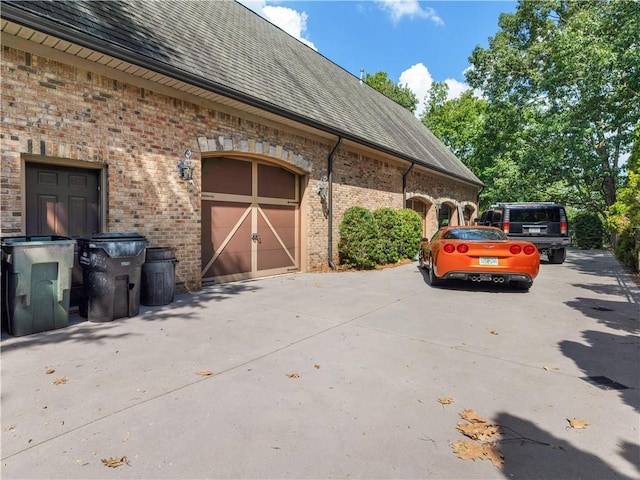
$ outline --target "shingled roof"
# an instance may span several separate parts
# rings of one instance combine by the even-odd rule
[[[167,1],[3,1],[1,15],[5,19],[161,73],[375,149],[480,186],[482,182],[410,112],[367,85],[360,83],[359,79],[242,5],[234,1]]]

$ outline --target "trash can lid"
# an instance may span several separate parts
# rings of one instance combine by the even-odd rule
[[[56,235],[34,235],[30,236],[25,236],[3,237],[0,238],[0,242],[2,246],[23,245],[41,245],[54,243],[63,244],[76,243],[76,240],[69,237]]]
[[[104,232],[93,234],[90,238],[91,241],[99,241],[101,240],[112,241],[125,240],[123,241],[136,240],[146,240],[145,237],[136,232]]]

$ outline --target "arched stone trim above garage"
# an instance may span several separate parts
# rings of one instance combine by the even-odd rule
[[[267,142],[261,139],[253,138],[232,137],[220,135],[215,137],[198,137],[198,144],[202,155],[214,152],[220,152],[244,154],[253,154],[257,156],[289,164],[302,173],[307,174],[312,172],[312,164],[300,154],[284,145]]]

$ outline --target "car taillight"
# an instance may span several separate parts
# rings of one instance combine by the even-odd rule
[[[522,250],[522,248],[518,245],[512,245],[510,248],[510,252],[515,255],[520,253]]]
[[[504,233],[508,234],[509,232],[509,222],[505,222],[507,221],[503,222],[503,229]]]
[[[452,244],[445,244],[443,248],[443,250],[447,253],[453,253],[455,250],[455,246]]]
[[[463,254],[468,252],[469,248],[466,244],[461,244],[457,246],[457,250],[459,253],[463,253]]]
[[[566,235],[567,233],[567,222],[565,221],[561,221],[560,224],[560,230],[561,234]]]
[[[531,245],[527,245],[523,248],[523,252],[527,255],[531,255],[536,251],[536,247]]]

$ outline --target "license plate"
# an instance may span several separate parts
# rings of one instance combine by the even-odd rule
[[[529,233],[540,233],[540,231],[541,231],[539,227],[534,228],[532,227],[531,226],[528,230]]]
[[[479,257],[479,264],[485,266],[497,266],[498,264],[498,258],[496,257]]]

